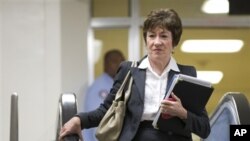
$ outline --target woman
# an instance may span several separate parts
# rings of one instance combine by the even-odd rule
[[[105,113],[111,105],[116,93],[124,78],[129,68],[134,81],[132,86],[132,90],[130,98],[127,104],[127,110],[122,131],[119,138],[119,141],[184,141],[192,141],[191,133],[194,133],[203,138],[206,138],[210,132],[209,119],[205,108],[201,115],[197,115],[188,111],[182,106],[181,101],[177,96],[172,93],[171,96],[176,101],[162,100],[167,88],[168,81],[173,73],[182,73],[187,75],[196,76],[196,69],[192,66],[186,66],[178,64],[172,56],[175,48],[178,44],[182,33],[182,26],[181,21],[177,13],[171,9],[158,9],[150,12],[147,18],[144,22],[143,29],[143,35],[147,48],[147,55],[138,62],[138,68],[130,68],[131,62],[125,62],[121,63],[114,81],[114,83],[110,93],[101,105],[94,111],[87,113],[80,113],[74,117],[62,127],[60,138],[68,134],[77,133],[81,138],[81,129],[95,127],[98,125]],[[180,125],[176,125],[176,128],[183,128],[184,134],[175,133],[170,131],[165,131],[152,128],[152,122],[159,108],[160,106],[162,113],[178,117],[183,123],[184,127],[177,127]]]

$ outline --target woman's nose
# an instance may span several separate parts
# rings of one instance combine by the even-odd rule
[[[157,46],[161,45],[162,43],[161,39],[158,37],[156,37],[154,41],[154,44]]]

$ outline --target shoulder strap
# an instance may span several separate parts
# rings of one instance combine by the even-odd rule
[[[131,66],[132,67],[137,67],[137,61],[132,61]]]
[[[121,94],[123,90],[124,92],[125,91],[131,88],[133,80],[133,79],[130,72],[131,70],[129,69],[133,67],[137,67],[137,61],[131,61],[131,65],[130,68],[127,69],[128,71],[127,70],[126,75],[124,79],[123,78],[123,82],[121,86],[118,91],[122,91],[120,92]],[[117,99],[125,99],[126,102],[127,98],[124,96],[126,95],[120,94],[119,95],[121,96],[117,96],[116,100]]]

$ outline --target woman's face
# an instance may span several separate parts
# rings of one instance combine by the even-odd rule
[[[154,60],[158,60],[159,59],[169,61],[174,47],[173,48],[172,41],[172,35],[170,31],[159,27],[157,27],[152,30],[147,32],[146,40],[146,44],[149,58]]]

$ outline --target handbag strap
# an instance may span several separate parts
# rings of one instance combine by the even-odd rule
[[[116,94],[115,101],[120,101],[118,100],[122,99],[123,95],[124,94],[125,94],[125,96],[124,102],[125,100],[125,103],[128,99],[130,94],[130,91],[129,94],[127,94],[126,93],[129,93],[126,91],[125,93],[124,93],[123,93],[123,91],[128,81],[129,80],[130,80],[129,83],[127,91],[128,89],[129,91],[131,88],[133,79],[132,78],[130,72],[130,68],[126,75],[122,83],[122,84],[118,90]],[[131,67],[135,67],[137,66],[137,62],[136,61],[132,61]]]
[[[133,80],[132,76],[130,75],[129,83],[127,88],[124,94],[125,94],[124,103],[126,104],[130,96],[131,92],[131,91]],[[137,62],[135,61],[133,61],[131,65],[131,67],[137,67]]]

